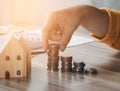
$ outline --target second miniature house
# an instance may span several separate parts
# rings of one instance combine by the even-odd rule
[[[9,36],[5,41],[4,40],[1,46],[0,44],[0,78],[7,78],[22,77],[27,77],[29,75],[31,68],[31,64],[30,55],[31,55],[29,46],[27,44],[23,38],[22,40],[22,38],[18,40],[19,39],[14,38],[13,36]]]

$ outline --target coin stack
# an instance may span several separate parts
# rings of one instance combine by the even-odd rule
[[[72,56],[68,57],[61,57],[61,58],[62,64],[61,62],[62,67],[61,68],[62,72],[72,72]]]
[[[47,67],[49,68],[46,68],[50,71],[58,71],[59,69],[58,70],[59,62],[59,55],[58,57],[59,53],[59,45],[57,44],[51,44],[49,45],[48,56],[48,60]]]
[[[74,62],[74,64],[73,62],[74,66],[72,70],[74,73],[84,73],[84,71],[85,63],[83,62]]]
[[[96,68],[89,68],[85,70],[85,74],[90,75],[96,75],[98,73]]]

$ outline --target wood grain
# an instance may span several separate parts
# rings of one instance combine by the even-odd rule
[[[97,68],[98,72],[98,73],[96,76],[75,74],[73,73],[64,73],[59,70],[59,72],[48,72],[46,68],[47,68],[47,54],[43,53],[43,54],[36,55],[35,57],[32,57],[32,67],[31,76],[30,74],[28,78],[22,78],[6,80],[7,79],[0,79],[0,91],[120,91],[120,52],[116,50],[110,48],[105,45],[98,43],[93,42],[91,43],[69,48],[68,47],[64,53],[60,53],[60,55],[69,56],[67,55],[72,55],[73,57],[73,61],[83,61],[86,63],[86,67],[85,68],[93,67]]]
[[[15,38],[13,37],[15,36],[9,35],[4,42],[1,47],[2,47],[4,48],[1,48],[0,53],[0,78],[8,78],[23,77],[27,77],[28,73],[30,73],[31,64],[29,63],[31,62],[30,59],[31,61],[30,57],[31,59],[30,53],[31,55],[30,50],[29,46],[26,44],[25,40],[21,39],[19,40]]]

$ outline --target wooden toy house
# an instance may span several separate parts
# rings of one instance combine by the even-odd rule
[[[8,38],[6,38],[0,46],[0,78],[7,78],[22,77],[26,77],[30,74],[31,66],[31,54],[30,49],[28,45],[23,38],[19,39],[19,40],[15,38],[12,36],[8,36]]]

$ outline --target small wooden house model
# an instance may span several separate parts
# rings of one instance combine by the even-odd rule
[[[20,38],[19,40],[14,37],[15,36],[10,35],[9,37],[8,35],[8,39],[7,37],[0,46],[0,78],[7,78],[22,77],[26,77],[30,74],[31,66],[31,54],[30,49],[28,45],[23,38]]]

